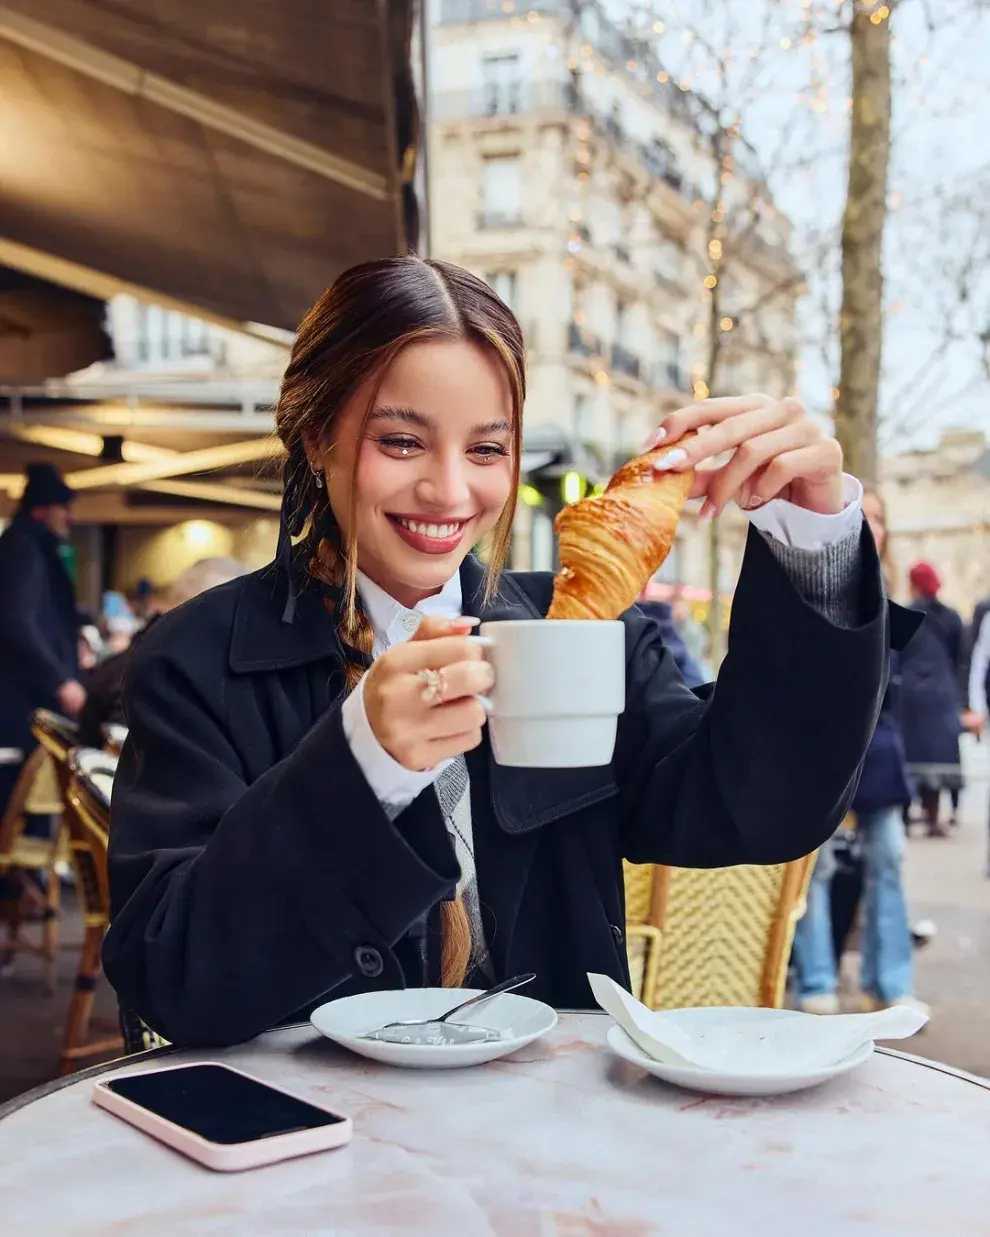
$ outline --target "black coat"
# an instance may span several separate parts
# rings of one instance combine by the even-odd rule
[[[78,618],[73,586],[59,553],[59,540],[47,527],[26,514],[17,515],[0,538],[0,746],[31,747],[30,716],[37,707],[57,708],[56,691],[64,681],[78,677]]]
[[[960,686],[961,665],[964,659],[964,629],[959,613],[935,600],[915,602],[917,610],[925,617],[918,632],[904,651],[900,664],[899,713],[907,759],[912,766],[941,766],[950,768],[960,764],[959,736],[961,732],[961,714],[964,704]]]
[[[106,971],[121,1000],[168,1038],[184,1044],[222,1044],[245,1040],[333,995],[435,982],[437,907],[459,878],[455,855],[432,787],[390,823],[351,754],[341,723],[342,655],[321,601],[312,589],[303,593],[294,625],[281,623],[285,586],[276,573],[264,570],[210,591],[163,618],[136,649],[126,692],[129,732],[113,792],[110,867],[113,918],[103,953]],[[887,606],[873,543],[864,531],[860,627],[840,630],[802,600],[759,534],[751,534],[733,610],[730,649],[710,701],[686,689],[653,623],[633,609],[626,615],[627,697],[612,764],[601,768],[526,770],[495,765],[487,739],[468,755],[476,861],[486,934],[497,976],[536,971],[529,993],[559,1007],[594,1007],[585,973],[597,970],[627,984],[622,858],[698,867],[787,861],[809,853],[830,836],[848,808],[883,695],[893,626],[895,643],[904,633],[903,613]],[[508,574],[494,605],[481,604],[481,566],[469,558],[461,570],[466,613],[497,620],[542,617],[553,583],[549,574]],[[428,967],[414,936],[426,919]]]
[[[908,769],[903,737],[900,729],[898,704],[900,684],[899,653],[891,654],[890,676],[876,728],[864,761],[862,773],[852,806],[855,811],[861,814],[878,812],[888,808],[909,806],[917,794]]]

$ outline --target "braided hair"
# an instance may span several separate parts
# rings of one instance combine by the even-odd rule
[[[276,431],[285,449],[282,517],[286,551],[291,561],[290,541],[297,542],[295,554],[303,569],[321,585],[326,608],[345,652],[345,688],[353,690],[372,661],[374,632],[356,589],[357,555],[355,538],[356,490],[352,477],[349,534],[346,538],[332,508],[322,473],[312,468],[306,447],[329,446],[338,416],[358,388],[370,378],[372,389],[359,432],[359,442],[385,372],[401,351],[412,343],[433,339],[465,340],[480,346],[501,362],[509,382],[513,408],[513,484],[510,498],[495,527],[485,584],[486,600],[497,592],[498,580],[509,549],[519,474],[522,410],[525,394],[524,344],[518,321],[487,284],[463,269],[447,263],[405,255],[362,264],[343,273],[321,296],[300,324],[275,409]],[[460,897],[441,903],[441,976],[444,986],[461,987],[470,965],[474,946],[467,912]]]

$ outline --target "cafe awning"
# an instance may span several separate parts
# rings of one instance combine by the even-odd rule
[[[236,328],[259,324],[290,330],[336,273],[355,262],[395,251],[416,240],[415,198],[409,186],[418,122],[408,54],[415,0],[116,0],[112,6],[87,0],[6,0],[0,8],[0,264],[100,300],[125,290]]]

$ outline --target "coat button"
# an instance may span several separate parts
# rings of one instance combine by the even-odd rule
[[[616,945],[621,948],[624,944],[625,936],[623,929],[617,925],[612,924],[610,927]]]
[[[373,947],[367,945],[363,945],[356,948],[354,952],[354,957],[359,970],[362,975],[369,978],[375,978],[381,975],[384,969],[384,964],[381,953]]]

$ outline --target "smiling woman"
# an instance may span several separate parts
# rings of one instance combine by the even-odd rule
[[[338,278],[301,323],[275,414],[286,453],[281,550],[272,567],[207,593],[161,619],[135,652],[127,690],[129,733],[114,788],[109,867],[114,912],[103,961],[122,1001],[168,1039],[189,1044],[228,1043],[249,1037],[334,995],[405,986],[490,985],[512,974],[536,972],[532,992],[556,1007],[588,1008],[590,970],[628,984],[621,860],[699,867],[786,862],[817,848],[845,815],[876,716],[893,631],[873,542],[862,524],[858,483],[842,476],[837,449],[817,437],[799,404],[760,396],[703,402],[674,414],[660,430],[670,444],[701,426],[733,459],[694,483],[716,510],[741,495],[754,525],[734,603],[730,648],[716,692],[687,690],[656,625],[633,607],[622,616],[626,704],[609,764],[569,769],[512,767],[495,761],[482,702],[494,673],[469,633],[476,621],[542,620],[552,600],[549,574],[503,572],[518,484],[524,380],[522,337],[516,319],[486,284],[456,266],[404,256],[357,267]],[[469,550],[482,539],[493,546],[486,569]],[[668,452],[664,467],[688,467]]]

